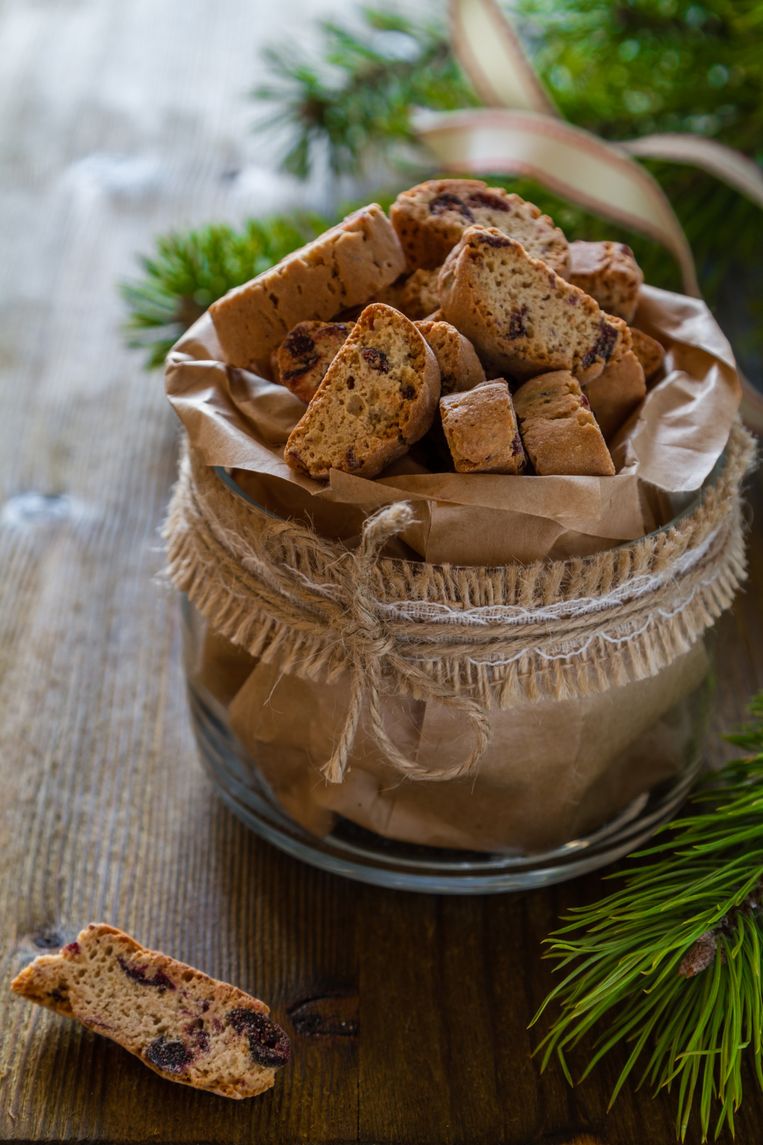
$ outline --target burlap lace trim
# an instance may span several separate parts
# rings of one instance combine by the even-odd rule
[[[740,484],[754,457],[754,440],[739,424],[733,429],[722,465],[693,508],[666,530],[591,557],[488,568],[460,567],[394,560],[380,556],[386,542],[409,525],[413,513],[406,503],[392,503],[367,520],[357,549],[322,539],[303,524],[274,519],[243,500],[187,450],[183,456],[166,526],[169,576],[217,631],[256,657],[311,680],[332,682],[350,672],[350,700],[345,728],[323,772],[330,781],[342,781],[361,716],[365,714],[380,747],[400,772],[417,779],[438,779],[474,770],[490,739],[489,709],[508,706],[518,698],[574,698],[651,676],[687,650],[731,602],[746,573]],[[420,700],[437,700],[462,711],[474,732],[474,748],[455,773],[424,769],[401,753],[384,729],[383,697],[404,694]]]

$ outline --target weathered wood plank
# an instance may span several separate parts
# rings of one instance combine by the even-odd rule
[[[116,1047],[0,991],[0,1140],[135,1142],[369,1142],[557,1145],[586,1130],[611,1143],[672,1140],[671,1103],[627,1092],[609,1115],[605,1104],[622,1053],[579,1090],[569,1090],[557,1068],[540,1077],[525,1024],[550,986],[550,968],[539,959],[540,943],[563,908],[599,893],[599,877],[522,896],[444,900],[359,887],[299,865],[254,839],[216,800],[199,766],[186,715],[175,602],[154,580],[162,561],[157,533],[174,473],[176,428],[158,384],[120,344],[121,308],[113,287],[154,232],[211,218],[237,218],[289,191],[272,179],[267,202],[253,197],[251,187],[264,187],[257,144],[246,134],[251,111],[239,95],[255,80],[255,42],[299,24],[297,0],[256,8],[244,0],[218,4],[101,0],[7,0],[0,8],[4,60],[0,78],[0,378],[4,392],[0,422],[0,979],[6,983],[32,954],[57,945],[91,917],[111,919],[152,943],[268,998],[294,1034],[295,1060],[270,1096],[241,1105],[165,1084]],[[746,696],[763,684],[763,536],[751,535],[752,577],[749,591],[721,626],[717,729],[740,717]],[[738,1141],[756,1141],[763,1105],[752,1092],[739,1120]],[[763,518],[763,488],[758,481],[755,505]]]

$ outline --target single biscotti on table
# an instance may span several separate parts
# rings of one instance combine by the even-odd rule
[[[292,468],[319,480],[327,479],[332,468],[364,477],[373,477],[422,437],[432,423],[440,392],[440,372],[434,354],[414,324],[398,311],[380,302],[368,306],[360,315],[353,330],[332,363],[312,401],[286,443],[284,458]]]
[[[605,438],[609,440],[641,402],[646,394],[646,386],[643,369],[638,359],[633,351],[629,351],[605,369],[600,376],[583,386],[583,391],[590,404],[593,413]]]
[[[514,405],[525,449],[537,475],[577,475],[614,476],[615,468],[600,429],[576,378],[568,371],[556,371],[531,379],[514,394]]]
[[[525,466],[525,456],[507,382],[502,378],[482,383],[467,392],[450,394],[440,399],[440,411],[444,433],[456,471],[460,473],[491,473],[518,474]]]
[[[424,182],[400,194],[390,209],[391,221],[400,238],[409,266],[414,267],[434,268],[440,265],[468,226],[475,224],[497,228],[521,243],[531,256],[542,260],[560,274],[565,275],[569,265],[567,239],[559,228],[533,204],[500,188],[493,188],[478,180],[441,179]]]
[[[287,388],[305,403],[309,404],[331,363],[351,331],[353,323],[308,321],[296,325],[270,357],[274,380]]]
[[[646,333],[635,327],[631,327],[632,348],[643,368],[646,381],[651,381],[663,367],[665,358],[665,351],[662,345],[655,339]]]
[[[286,1034],[269,1016],[269,1007],[257,999],[161,953],[144,948],[126,933],[104,923],[92,923],[57,954],[40,956],[17,975],[10,988],[19,995],[81,1022],[88,1028],[115,1041],[163,1078],[239,1100],[257,1095],[273,1087],[276,1070],[288,1061],[290,1049]]]
[[[485,381],[485,372],[473,346],[454,326],[442,321],[420,321],[416,324],[436,356],[441,375],[441,394],[466,391]]]
[[[496,229],[474,226],[468,228],[443,265],[439,281],[442,316],[471,340],[484,363],[519,380],[554,369],[568,369],[585,382],[600,374],[606,365],[630,348],[630,332],[623,320],[603,313],[597,303],[584,292],[555,274],[545,263],[530,257],[522,245]]]
[[[353,214],[248,283],[232,290],[209,308],[226,361],[232,365],[266,374],[270,363],[270,354],[298,322],[312,319],[329,320],[344,309],[370,301],[379,290],[399,277],[405,269],[405,260],[397,236],[379,205],[373,204]]]
[[[609,241],[596,242],[576,241],[569,245],[570,263],[569,280],[595,299],[604,311],[622,318],[630,324],[636,312],[640,288],[643,282],[643,274],[630,248],[625,244]]]
[[[433,269],[418,269],[380,291],[376,300],[390,305],[399,310],[412,320],[424,319],[439,307],[439,295],[437,289],[439,266]]]

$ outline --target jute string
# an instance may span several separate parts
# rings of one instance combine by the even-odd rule
[[[385,544],[413,523],[413,509],[403,501],[384,507],[366,521],[357,548],[324,539],[301,523],[275,518],[247,502],[187,448],[184,453],[165,528],[169,575],[216,631],[257,658],[312,681],[333,683],[349,672],[349,700],[345,726],[323,773],[330,782],[341,782],[351,760],[354,741],[362,719],[391,764],[402,773],[418,780],[439,780],[474,771],[491,738],[490,710],[528,699],[573,699],[654,675],[689,648],[731,602],[746,573],[740,484],[755,455],[752,437],[739,424],[733,429],[721,468],[692,508],[667,529],[594,556],[493,568],[442,566],[382,557]],[[402,695],[445,704],[461,713],[472,729],[473,748],[456,769],[424,768],[401,752],[385,729],[385,697]]]

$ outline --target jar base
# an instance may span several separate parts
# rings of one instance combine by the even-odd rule
[[[280,809],[262,777],[258,775],[234,738],[219,706],[205,691],[189,681],[189,699],[193,725],[201,759],[220,797],[239,819],[262,838],[288,854],[322,870],[373,885],[416,892],[444,894],[484,894],[528,890],[569,880],[611,863],[642,845],[682,805],[702,766],[699,754],[680,774],[634,799],[624,810],[606,824],[555,849],[529,854],[521,852],[483,853],[439,848],[400,842],[374,833],[340,817],[329,834],[321,838],[310,834]]]

